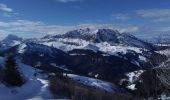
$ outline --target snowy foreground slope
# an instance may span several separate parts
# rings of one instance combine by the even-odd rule
[[[32,67],[19,63],[18,66],[19,64],[19,69],[20,69],[24,76],[27,80],[25,84],[23,86],[19,87],[9,88],[4,85],[1,82],[0,87],[0,100],[27,100],[25,99],[30,100],[28,99],[32,100],[43,99],[41,100],[46,99],[51,99],[52,97],[52,96],[48,88],[49,84],[48,86],[48,81],[44,79],[40,75],[36,77],[34,75],[35,71]],[[1,62],[2,62],[3,58],[0,58]]]
[[[46,80],[44,76],[48,75],[43,75],[39,73],[36,77],[34,73],[38,71],[33,68],[33,67],[20,63],[18,63],[19,69],[20,70],[27,81],[26,82],[23,86],[19,87],[7,87],[1,83],[0,84],[0,100],[41,100],[52,99],[52,94],[49,89],[49,84],[48,80]],[[126,93],[126,92],[115,85],[108,82],[102,81],[98,79],[91,78],[83,76],[81,76],[73,74],[67,74],[68,78],[75,81],[80,83],[91,87],[94,88],[109,92],[114,93]],[[4,60],[4,58],[0,57],[0,62],[3,66]]]

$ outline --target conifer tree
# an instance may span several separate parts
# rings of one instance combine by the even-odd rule
[[[13,56],[8,56],[6,60],[4,73],[5,73],[3,80],[5,84],[6,82],[7,85],[16,86],[21,86],[24,82],[23,78],[22,78],[21,74],[18,69],[17,66],[16,62]]]

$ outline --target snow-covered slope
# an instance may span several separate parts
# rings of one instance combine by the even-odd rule
[[[170,49],[168,47],[168,49],[157,51],[156,52],[167,56],[168,58],[170,55]]]
[[[26,80],[26,83],[20,87],[8,87],[6,86],[2,83],[0,83],[0,100],[44,100],[51,99],[53,98],[52,94],[49,89],[49,84],[48,80],[46,80],[44,76],[45,76],[49,75],[47,73],[45,74],[38,73],[39,70],[27,65],[17,62],[18,68],[23,75]],[[70,78],[70,79],[85,85],[89,86],[93,88],[99,89],[103,91],[106,91],[112,93],[119,93],[124,94],[128,93],[128,92],[113,84],[108,82],[97,79],[87,77],[83,76],[81,76],[73,74],[67,74],[67,77]],[[3,64],[5,60],[4,59],[2,56],[0,59],[0,63],[2,63]],[[35,74],[35,73],[37,73],[36,77]]]
[[[127,77],[120,80],[120,84],[123,85],[125,82],[126,84],[126,88],[133,90],[137,89],[135,88],[136,84],[135,82],[138,80],[139,80],[140,75],[146,70],[137,70],[129,73],[127,73],[124,75]]]
[[[119,93],[123,92],[121,93],[126,92],[124,90],[120,90],[120,88],[113,84],[108,82],[97,79],[87,77],[83,76],[81,76],[73,74],[68,74],[67,76],[73,80],[74,80],[83,84],[86,85],[99,89],[109,92]]]
[[[39,99],[41,100],[48,99],[52,98],[52,94],[50,92],[48,88],[48,81],[44,79],[40,76],[36,76],[35,78],[35,69],[30,66],[20,63],[18,63],[19,69],[22,73],[24,77],[25,77],[27,81],[26,82],[23,86],[19,87],[7,87],[1,83],[0,84],[0,100],[28,100],[37,99],[35,100]],[[1,57],[0,62],[4,62],[4,58],[2,58]]]

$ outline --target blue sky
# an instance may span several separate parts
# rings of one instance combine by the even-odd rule
[[[45,34],[62,33],[73,29],[87,27],[94,28],[99,28],[106,27],[116,29],[122,32],[129,32],[141,38],[154,38],[160,34],[166,34],[166,35],[170,33],[170,1],[168,0],[0,0],[0,38],[4,37],[8,34],[15,34],[24,37],[39,37]]]

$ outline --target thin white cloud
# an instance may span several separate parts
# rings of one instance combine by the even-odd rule
[[[162,22],[169,23],[170,21],[170,15],[169,17],[165,17],[157,18],[153,19],[154,22]]]
[[[170,9],[148,9],[146,10],[137,10],[136,13],[141,16],[143,17],[150,18],[154,18],[165,17],[169,17],[170,15]]]
[[[123,20],[127,20],[131,18],[126,14],[113,14],[112,17],[112,19]]]
[[[19,20],[15,20],[17,21],[12,21],[8,22],[0,21],[0,38],[7,36],[9,34],[14,34],[27,37],[27,36],[31,37],[35,37],[37,36],[42,37],[42,35],[51,34],[62,34],[67,32],[71,30],[86,28],[90,28],[90,29],[94,30],[102,28],[117,30],[121,33],[126,32],[134,34],[142,38],[153,38],[153,36],[157,36],[158,34],[166,32],[170,32],[170,28],[168,27],[158,27],[142,25],[138,25],[122,24],[97,24],[93,23],[85,24],[72,25],[68,26],[54,25],[49,25],[39,21],[20,20]]]
[[[83,0],[55,0],[58,2],[63,3],[76,2],[81,2]]]
[[[0,11],[8,12],[12,12],[13,10],[13,9],[8,7],[6,4],[0,3]]]
[[[138,16],[145,18],[149,18],[154,22],[170,22],[170,9],[146,9],[144,10],[139,10],[135,11]]]
[[[51,25],[48,25],[42,22],[39,21],[35,22],[37,21],[21,20],[15,20],[17,21],[6,22],[0,21],[0,28],[1,32],[0,30],[1,37],[4,37],[1,35],[7,34],[5,35],[13,33],[18,34],[30,34],[34,33],[35,36],[36,32],[38,34],[62,34],[66,32],[71,30],[83,28],[88,28],[86,27],[93,29],[93,30],[101,28],[107,28],[117,30],[121,32],[128,32],[133,33],[139,31],[139,28],[137,26],[129,25],[121,25],[105,24],[95,24],[91,23],[87,24],[82,24],[70,26]]]
[[[9,12],[3,12],[1,15],[4,17],[13,17],[19,15],[19,13],[13,12],[7,13]]]

